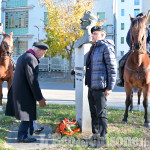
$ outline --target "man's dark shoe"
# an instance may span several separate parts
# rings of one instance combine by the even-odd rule
[[[88,147],[91,148],[96,148],[97,142],[96,140],[92,139],[91,138],[88,142]]]
[[[88,146],[90,148],[99,148],[105,146],[107,144],[106,140],[93,140],[92,142],[91,140]]]
[[[41,127],[36,130],[32,132],[36,134],[37,134],[44,130],[44,127]]]
[[[105,146],[107,144],[106,140],[98,140],[96,143],[96,147],[94,148],[99,148]]]
[[[35,142],[37,140],[34,138],[30,138],[28,137],[22,140],[17,140],[19,144],[20,143],[28,143]]]
[[[40,127],[42,128],[38,128],[38,129],[34,131],[30,128],[30,135],[33,135],[33,133],[38,134],[45,129],[43,128],[45,127]]]
[[[94,134],[87,140],[93,141],[91,140],[96,140],[99,136],[99,134]]]

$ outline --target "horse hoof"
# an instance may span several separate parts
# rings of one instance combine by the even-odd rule
[[[130,113],[133,113],[133,110],[130,110]]]
[[[150,128],[150,123],[145,123],[144,125],[145,127]]]
[[[4,111],[3,110],[3,106],[0,106],[0,112]]]
[[[122,121],[123,124],[127,124],[127,121]]]

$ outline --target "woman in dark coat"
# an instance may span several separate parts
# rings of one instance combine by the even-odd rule
[[[18,133],[18,142],[32,142],[36,140],[35,138],[30,138],[27,136],[28,132],[28,128],[33,124],[33,120],[36,120],[36,101],[38,101],[40,106],[40,107],[44,107],[46,105],[45,100],[41,92],[41,90],[39,86],[38,78],[39,66],[38,68],[39,58],[43,57],[46,52],[48,48],[48,46],[42,42],[36,42],[32,45],[34,46],[33,50],[31,49],[19,57],[17,63],[12,84],[10,89],[8,93],[8,100],[6,108],[6,115],[16,117],[16,119],[21,120],[21,122]]]

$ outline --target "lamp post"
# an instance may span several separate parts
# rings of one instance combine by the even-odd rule
[[[39,40],[39,26],[35,25],[33,26],[36,27],[38,30],[38,42]]]

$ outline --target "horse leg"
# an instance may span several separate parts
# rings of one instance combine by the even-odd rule
[[[132,90],[130,97],[131,104],[130,105],[130,112],[133,113],[133,92]]]
[[[143,105],[145,110],[144,119],[145,119],[144,126],[148,127],[149,129],[150,127],[150,125],[148,117],[148,98],[150,86],[150,83],[149,86],[143,89],[143,97],[144,95]]]
[[[138,104],[137,108],[138,106],[138,111],[140,111],[140,98],[142,93],[142,89],[140,88],[138,91]]]
[[[131,101],[132,88],[127,85],[129,84],[125,83],[126,99],[126,103],[125,101],[126,106],[123,120],[122,119],[122,123],[127,123],[128,113],[128,109],[130,105],[132,100]]]
[[[3,94],[2,93],[2,89],[3,81],[0,80],[0,111],[3,111],[2,102]]]

